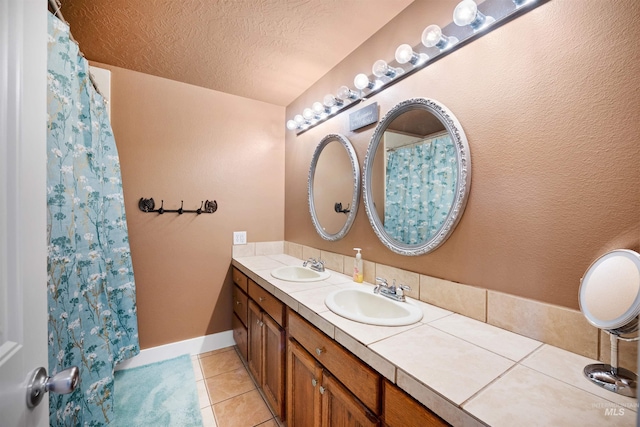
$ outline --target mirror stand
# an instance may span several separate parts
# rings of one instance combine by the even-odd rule
[[[581,281],[579,293],[579,302],[581,310],[589,323],[609,334],[611,341],[611,364],[589,364],[583,370],[585,376],[596,385],[618,394],[636,398],[637,375],[629,370],[618,367],[618,340],[638,341],[638,336],[630,336],[638,331],[638,317],[640,313],[640,254],[632,250],[620,249],[606,253],[591,264]]]
[[[615,393],[634,398],[637,397],[637,375],[629,370],[618,367],[618,342],[619,336],[609,331],[604,331],[610,335],[611,345],[611,364],[592,364],[585,366],[584,371],[585,376],[597,385]],[[638,337],[631,339],[624,339],[630,341],[637,341]]]

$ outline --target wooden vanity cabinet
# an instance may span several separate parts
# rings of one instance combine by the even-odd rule
[[[248,306],[248,298],[247,294],[243,291],[236,285],[233,289],[232,293],[233,305],[233,309],[234,313],[243,324],[246,328],[247,324]]]
[[[339,382],[324,370],[320,391],[322,398],[322,418],[321,427],[343,426],[348,427],[375,427],[380,426],[380,422],[378,418],[361,403]]]
[[[381,425],[378,416],[381,411],[381,378],[379,374],[352,354],[294,312],[288,311],[289,340],[288,344],[287,397],[288,427],[307,426],[321,427],[336,426],[371,427]]]
[[[264,313],[263,318],[264,327],[263,348],[264,355],[262,389],[267,400],[276,414],[281,420],[285,420],[285,358],[286,354],[285,343],[285,331],[268,315]]]
[[[285,390],[285,331],[283,327],[284,313],[284,307],[282,303],[251,280],[249,281],[248,324],[248,347],[247,366],[262,390],[269,404],[279,418],[284,420]]]
[[[384,382],[384,425],[387,427],[423,427],[448,426],[450,425],[427,408],[422,405],[402,390],[390,382],[386,380]]]
[[[232,317],[232,325],[233,337],[238,347],[240,353],[243,358],[247,361],[248,355],[248,333],[247,328],[240,320],[237,315],[234,314]]]
[[[293,338],[315,358],[321,365],[341,382],[364,404],[377,415],[381,413],[381,377],[378,373],[355,356],[294,312],[289,311],[288,318],[289,335]]]
[[[297,426],[306,427],[320,427],[321,415],[321,397],[318,388],[322,379],[322,368],[295,340],[289,340],[288,344],[287,359],[287,423],[288,427],[293,427]]]
[[[287,411],[287,426],[292,427],[329,427],[333,426],[350,427],[375,427],[380,425],[378,418],[368,409],[344,386],[339,382],[325,369],[299,344],[291,338],[288,343]]]
[[[232,326],[233,336],[241,354],[246,361],[248,357],[248,332],[247,328],[248,322],[248,297],[246,293],[248,280],[246,276],[234,268],[232,275],[235,284],[232,291],[232,299],[234,315],[232,317]]]
[[[387,380],[351,353],[293,311],[285,309],[284,304],[234,267],[232,271],[234,284],[233,295],[233,336],[250,371],[271,407],[281,421],[286,421],[288,427],[372,427],[376,426],[399,427],[447,426],[447,423],[395,385]],[[285,337],[285,327],[288,327],[289,339]]]
[[[263,374],[263,349],[262,345],[263,339],[263,330],[262,311],[260,308],[254,301],[250,300],[249,302],[248,317],[248,348],[247,366],[258,384],[262,384]]]
[[[241,271],[234,267],[232,267],[232,274],[233,282],[245,292],[245,293],[248,292],[248,277],[243,273]]]

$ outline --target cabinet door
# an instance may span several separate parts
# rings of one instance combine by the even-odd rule
[[[262,314],[260,308],[253,301],[249,300],[248,307],[248,352],[247,363],[250,371],[259,385],[263,383],[263,350],[262,346],[264,325],[263,327]]]
[[[285,332],[269,315],[263,313],[264,332],[263,349],[263,354],[264,362],[262,388],[265,396],[270,405],[278,417],[282,420],[284,415],[284,400],[285,380],[284,375],[285,349]]]
[[[375,415],[368,410],[364,405],[355,398],[356,397],[330,375],[325,371],[323,375],[322,387],[319,390],[322,396],[322,427],[340,426],[343,427],[375,427],[380,426],[380,422]]]
[[[288,427],[320,427],[321,409],[321,397],[319,390],[322,378],[322,369],[310,355],[295,341],[289,340],[288,344],[287,361],[287,423]]]
[[[326,368],[335,378],[343,384],[363,403],[379,416],[381,412],[381,378],[379,374],[322,332],[295,313],[288,311],[288,324],[289,334],[297,340],[299,344],[314,356],[320,364]]]

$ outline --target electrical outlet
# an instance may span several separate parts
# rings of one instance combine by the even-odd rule
[[[247,235],[246,231],[236,231],[238,232],[233,232],[233,244],[236,245],[242,245],[247,243]]]

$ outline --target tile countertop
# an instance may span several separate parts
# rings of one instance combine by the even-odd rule
[[[346,287],[374,287],[369,284],[355,284],[349,276],[333,271],[328,279],[316,282],[300,283],[283,281],[270,276],[271,270],[284,265],[301,265],[302,260],[285,254],[263,256],[234,257],[232,264],[307,320],[454,426],[602,426],[606,425],[636,426],[637,400],[615,394],[593,384],[584,377],[582,371],[585,365],[599,362],[419,301],[412,300],[423,309],[424,318],[414,325],[396,327],[373,326],[345,319],[331,312],[324,304],[325,297],[333,290]]]

